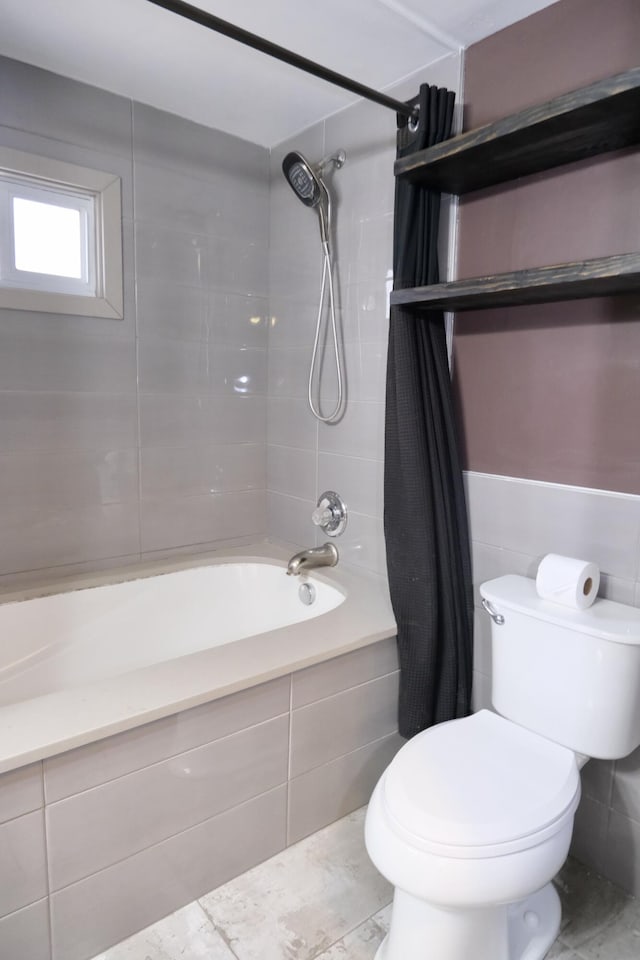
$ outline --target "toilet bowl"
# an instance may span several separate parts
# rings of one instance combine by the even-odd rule
[[[567,857],[574,815],[581,794],[576,754],[486,710],[472,716],[431,728],[405,745],[383,775],[372,796],[366,819],[366,845],[373,863],[396,888],[391,931],[378,953],[378,960],[422,960],[431,956],[440,960],[541,960],[558,933],[560,914],[555,893],[548,885]]]
[[[640,744],[640,610],[600,599],[587,610],[565,609],[538,596],[532,579],[508,575],[481,585],[481,594],[492,619],[492,699],[498,714],[487,710],[427,729],[404,745],[377,783],[366,816],[365,840],[370,859],[395,888],[390,930],[378,951],[377,960],[543,960],[556,937],[560,924],[560,903],[551,881],[565,861],[570,845],[574,816],[580,797],[580,766],[590,757],[613,758],[625,756]]]

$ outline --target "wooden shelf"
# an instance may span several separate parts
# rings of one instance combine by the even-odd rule
[[[462,194],[575,161],[640,143],[640,66],[472,131],[396,161],[395,174],[448,193]]]
[[[640,252],[517,271],[493,276],[460,280],[454,282],[392,291],[391,304],[439,311],[462,311],[578,299],[628,293],[640,290]]]

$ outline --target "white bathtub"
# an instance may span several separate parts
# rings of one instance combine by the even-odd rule
[[[246,548],[185,562],[130,568],[126,582],[115,582],[107,576],[84,578],[64,585],[64,591],[36,597],[33,591],[3,596],[0,613],[0,773],[328,659],[394,634],[395,626],[385,587],[378,578],[360,577],[339,567],[304,578],[316,589],[315,601],[307,607],[298,596],[302,578],[286,576],[283,551],[262,545],[249,553]]]

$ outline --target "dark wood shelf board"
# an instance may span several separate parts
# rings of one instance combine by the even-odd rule
[[[607,296],[640,291],[640,252],[518,271],[492,276],[467,279],[436,285],[395,290],[391,295],[391,304],[430,310],[462,311]]]
[[[395,162],[395,175],[449,193],[462,194],[575,161],[640,143],[640,67],[638,67],[471,131]]]

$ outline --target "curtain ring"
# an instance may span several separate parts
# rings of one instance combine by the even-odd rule
[[[410,132],[414,133],[418,130],[420,122],[420,108],[419,104],[416,104],[411,115],[408,120],[408,127]]]

